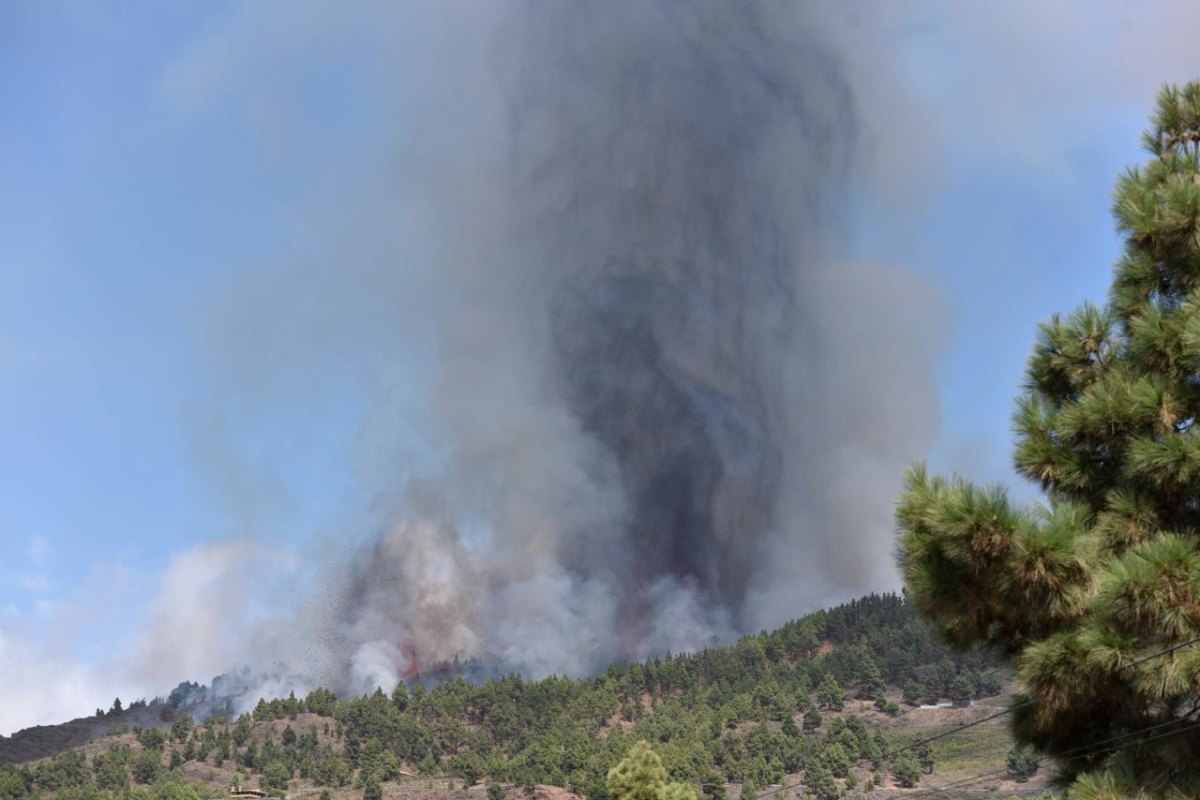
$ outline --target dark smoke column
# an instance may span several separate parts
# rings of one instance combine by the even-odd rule
[[[530,204],[529,228],[540,238],[536,253],[551,289],[552,381],[579,425],[614,458],[627,505],[623,532],[599,542],[583,533],[572,538],[563,556],[569,570],[620,584],[620,621],[627,641],[646,637],[658,587],[691,591],[712,617],[736,620],[759,545],[772,528],[781,482],[789,412],[785,376],[804,368],[793,357],[805,335],[803,279],[842,181],[854,137],[850,98],[832,59],[807,32],[800,4],[705,2],[634,2],[532,3],[521,8],[506,52],[515,196]]]
[[[378,123],[335,161],[347,164],[347,184],[313,199],[313,243],[263,277],[254,269],[229,285],[230,308],[216,315],[235,386],[273,374],[271,395],[292,395],[299,366],[313,364],[312,379],[350,382],[364,403],[353,449],[357,482],[372,500],[347,520],[347,532],[367,530],[360,547],[329,565],[329,577],[301,611],[321,640],[297,642],[295,654],[342,694],[372,690],[457,659],[482,672],[587,675],[619,660],[710,646],[868,591],[895,587],[892,508],[901,468],[926,453],[937,433],[937,393],[931,364],[946,327],[943,300],[923,279],[889,264],[845,261],[848,194],[887,204],[894,188],[874,185],[872,147],[885,134],[898,154],[911,138],[912,125],[879,131],[877,120],[904,100],[858,108],[847,82],[878,75],[879,54],[831,44],[850,40],[835,7],[785,0],[432,0],[306,12],[314,40],[336,42],[330,64],[360,49],[369,65],[361,99]],[[290,3],[278,28],[295,48]]]

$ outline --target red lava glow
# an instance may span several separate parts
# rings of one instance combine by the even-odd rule
[[[401,651],[404,657],[407,666],[402,676],[405,680],[409,680],[419,675],[422,670],[422,662],[415,646],[412,642],[408,642],[401,645]]]

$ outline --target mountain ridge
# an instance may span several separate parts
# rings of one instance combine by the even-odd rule
[[[300,697],[261,699],[255,709],[236,718],[220,713],[195,721],[185,706],[157,700],[138,709],[146,722],[126,723],[119,713],[103,718],[109,735],[83,743],[47,735],[64,726],[39,726],[0,741],[0,785],[43,791],[153,792],[157,782],[185,779],[214,790],[256,784],[282,792],[361,789],[369,796],[380,785],[391,794],[434,779],[472,786],[481,780],[520,787],[555,786],[605,800],[604,776],[635,740],[652,741],[673,779],[700,786],[708,800],[722,800],[748,784],[763,787],[792,781],[819,798],[850,792],[900,791],[904,782],[930,786],[964,774],[984,756],[1001,769],[1010,741],[1002,721],[981,726],[968,737],[950,737],[937,747],[914,749],[921,762],[915,780],[899,748],[927,732],[940,732],[995,711],[1002,694],[1008,676],[985,652],[953,653],[898,594],[869,596],[804,616],[773,631],[745,636],[734,644],[611,667],[588,679],[552,677],[533,682],[512,674],[470,684],[459,675],[439,682],[416,680],[359,697],[339,699],[323,688]],[[921,700],[954,700],[950,709],[921,709]],[[95,717],[65,724],[77,734]],[[38,764],[21,757],[35,751],[41,741]],[[101,770],[108,770],[108,788],[101,788]],[[58,773],[75,776],[65,785]]]

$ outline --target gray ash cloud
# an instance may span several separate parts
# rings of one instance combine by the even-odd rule
[[[613,460],[626,514],[601,548],[588,539],[565,558],[575,574],[604,574],[620,593],[619,614],[642,624],[654,614],[647,591],[665,579],[692,593],[706,613],[739,616],[760,544],[774,523],[788,426],[784,375],[804,316],[800,275],[817,255],[831,207],[841,195],[855,133],[851,94],[835,60],[792,8],[768,4],[619,3],[539,8],[525,18],[512,48],[521,50],[507,79],[513,122],[513,195],[531,202],[526,211],[540,239],[535,251],[550,289],[551,354],[546,365],[568,411]]]
[[[405,434],[417,429],[430,444],[423,458],[375,459],[369,472],[380,493],[378,532],[331,571],[308,624],[325,632],[302,656],[347,689],[386,686],[435,662],[457,658],[534,675],[590,672],[615,659],[705,646],[870,589],[891,588],[890,504],[900,466],[923,453],[937,426],[930,358],[941,332],[939,300],[922,282],[891,266],[843,262],[849,192],[863,147],[864,117],[853,86],[864,65],[835,48],[828,21],[791,2],[601,2],[422,6],[376,22],[409,31],[382,62],[394,77],[398,121],[391,146],[359,157],[378,165],[363,190],[331,214],[331,252],[287,273],[290,300],[270,299],[276,321],[255,320],[267,364],[231,346],[237,375],[269,375],[276,353],[325,353],[329,342],[349,342],[342,360],[358,364],[376,404],[363,419],[364,451],[405,453]],[[261,277],[231,287],[230,341],[237,341],[238,321],[275,282]],[[401,427],[395,387],[416,385],[426,410]]]

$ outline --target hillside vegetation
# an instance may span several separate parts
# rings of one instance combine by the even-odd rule
[[[709,798],[746,797],[776,784],[797,783],[785,795],[833,798],[941,784],[1002,766],[1011,744],[1002,720],[892,755],[914,740],[989,715],[1001,702],[1002,678],[982,654],[951,654],[899,595],[869,597],[804,617],[775,631],[744,637],[735,645],[612,667],[592,679],[547,678],[536,682],[512,675],[473,685],[459,677],[429,687],[421,679],[361,697],[341,699],[321,688],[302,698],[262,700],[252,712],[238,716],[214,715],[197,724],[185,710],[158,726],[112,727],[106,736],[39,761],[10,765],[0,771],[0,800],[47,794],[60,798],[197,797],[226,792],[231,786],[260,787],[273,795],[314,793],[371,798],[426,792],[471,794],[482,781],[493,785],[492,794],[558,786],[594,800],[608,800],[607,773],[641,739],[653,744],[671,780],[691,784]],[[925,710],[915,705],[940,701],[957,706]]]

